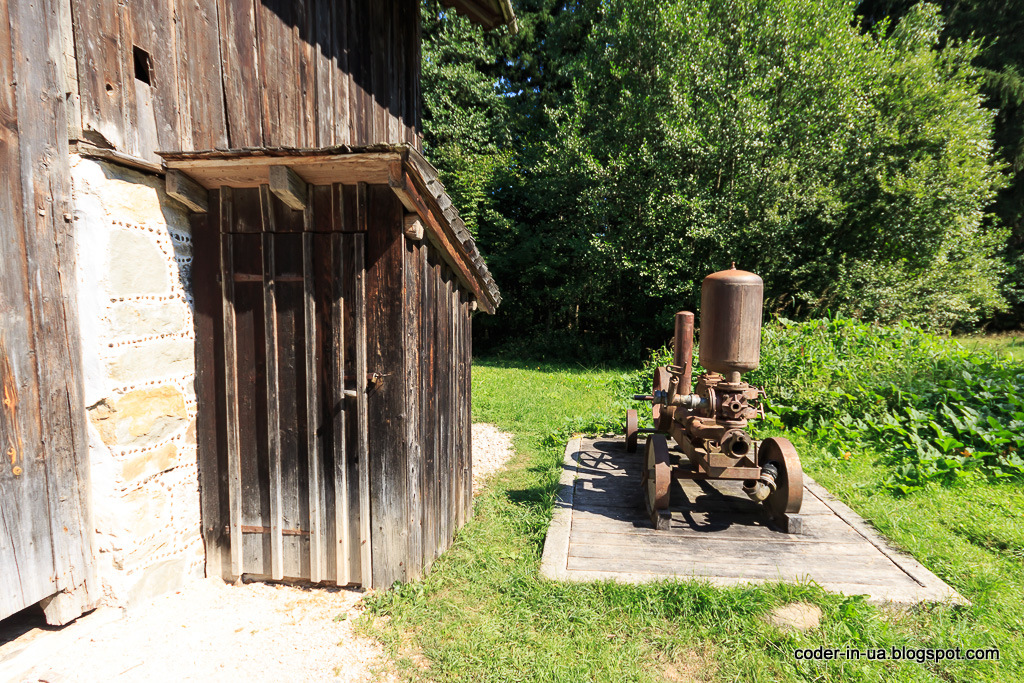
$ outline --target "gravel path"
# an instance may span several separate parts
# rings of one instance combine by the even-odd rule
[[[81,683],[129,681],[164,682],[218,681],[233,682],[336,681],[353,682],[398,680],[377,642],[355,634],[352,624],[362,611],[360,590],[254,583],[233,586],[215,578],[193,582],[181,590],[131,608],[123,616],[117,608],[104,608],[59,631],[36,629],[5,645],[7,652],[24,644],[23,670],[7,671],[19,683]],[[473,493],[514,454],[511,435],[485,423],[473,425]],[[0,664],[0,679],[8,677]]]
[[[359,616],[360,590],[302,587],[277,584],[250,583],[235,587],[214,578],[192,583],[177,593],[166,595],[127,611],[127,615],[56,649],[22,681],[57,683],[113,681],[339,681],[352,682],[397,680],[387,669],[378,643],[353,633],[352,621]]]
[[[473,486],[474,496],[480,491],[487,480],[493,473],[502,468],[514,453],[512,442],[512,434],[501,431],[494,426],[486,423],[473,423],[472,428],[472,450]]]

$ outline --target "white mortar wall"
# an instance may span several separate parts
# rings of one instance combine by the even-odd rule
[[[192,244],[187,210],[164,194],[162,179],[114,164],[71,155],[85,400],[89,419],[89,442],[99,573],[108,603],[124,605],[177,588],[189,576],[202,574],[204,557],[200,531],[195,425],[196,417],[193,306],[190,277]]]

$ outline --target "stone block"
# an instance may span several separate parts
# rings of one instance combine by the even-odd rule
[[[107,292],[113,297],[140,295],[159,295],[169,293],[171,285],[169,274],[168,259],[157,245],[153,236],[143,230],[128,228],[117,228],[111,232],[107,246],[106,275]]]
[[[123,462],[122,469],[123,478],[128,484],[177,466],[179,453],[175,443],[168,443],[155,449],[135,455]]]
[[[116,446],[123,449],[143,448],[164,439],[185,426],[189,419],[183,397],[180,391],[172,385],[164,385],[133,391],[116,399],[107,399],[89,408],[89,416],[106,446]]]
[[[195,373],[194,352],[194,341],[187,338],[167,338],[120,347],[120,352],[107,360],[107,370],[109,378],[120,385],[126,385],[154,380],[163,377],[179,377]]]
[[[181,332],[187,320],[187,305],[180,298],[160,302],[138,301],[120,302],[111,306],[105,317],[106,326],[102,333],[109,339],[115,340],[124,339],[134,339]]]
[[[124,505],[123,513],[126,527],[134,539],[145,539],[151,537],[169,539],[173,532],[168,528],[170,521],[170,503],[168,492],[160,487],[152,486],[145,486],[128,492],[122,498]]]

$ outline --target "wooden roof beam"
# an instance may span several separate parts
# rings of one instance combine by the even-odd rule
[[[166,173],[165,188],[168,196],[183,204],[193,212],[208,213],[208,190],[197,183],[184,173],[178,170],[170,170]]]
[[[308,198],[308,184],[292,168],[282,165],[269,166],[269,189],[290,208],[294,210],[302,210],[306,207]]]

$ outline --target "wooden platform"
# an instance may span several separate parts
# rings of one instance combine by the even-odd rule
[[[581,581],[607,579],[634,583],[674,577],[696,577],[721,585],[775,581],[813,581],[827,590],[850,595],[865,594],[874,602],[910,604],[922,601],[967,601],[913,558],[892,549],[864,520],[805,475],[804,534],[794,536],[772,529],[761,507],[741,493],[740,482],[720,481],[712,482],[676,481],[672,486],[670,530],[655,531],[646,517],[640,484],[641,455],[626,453],[624,438],[576,439],[567,445],[559,498],[544,549],[541,574],[551,579]]]

